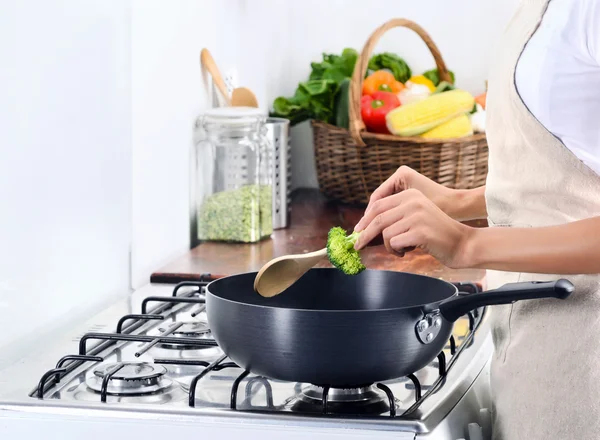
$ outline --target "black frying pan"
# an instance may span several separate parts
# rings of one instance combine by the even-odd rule
[[[438,279],[409,273],[367,270],[356,276],[348,276],[336,269],[311,269],[298,282],[278,296],[266,299],[253,291],[254,273],[231,276],[214,281],[207,286],[206,309],[213,336],[225,354],[241,367],[255,374],[275,379],[336,387],[354,387],[406,376],[426,366],[442,351],[452,333],[454,321],[469,311],[485,305],[505,304],[526,299],[567,298],[574,289],[570,282],[563,279],[553,282],[508,284],[498,289],[460,297],[454,285]]]

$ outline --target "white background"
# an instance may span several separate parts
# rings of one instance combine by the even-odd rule
[[[14,350],[26,349],[34,338],[41,340],[58,327],[67,325],[117,296],[127,294],[129,279],[129,248],[132,234],[131,211],[131,90],[129,73],[131,69],[131,4],[120,0],[22,0],[14,1],[0,0],[0,339],[0,361],[11,358]]]
[[[42,328],[44,334],[147,282],[150,273],[188,249],[189,163],[195,117],[212,104],[199,64],[199,49],[208,46],[222,71],[237,69],[239,83],[254,90],[266,111],[277,95],[292,95],[298,82],[307,78],[312,60],[319,60],[322,52],[340,52],[345,46],[360,49],[374,28],[394,17],[410,18],[424,27],[438,44],[450,69],[456,72],[458,85],[478,94],[483,91],[494,46],[519,0],[432,0],[425,2],[322,0],[285,1],[281,0],[0,0],[0,309],[4,331],[0,332],[0,343],[5,357]],[[405,58],[417,74],[434,66],[424,44],[408,30],[394,30],[385,35],[377,49],[394,51]],[[306,125],[293,130],[293,182],[295,186],[316,186],[310,132]]]

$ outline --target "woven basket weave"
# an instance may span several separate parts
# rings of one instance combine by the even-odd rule
[[[361,118],[360,105],[362,84],[374,46],[386,31],[395,27],[406,27],[417,33],[426,44],[435,60],[441,80],[451,81],[447,68],[437,47],[428,34],[417,23],[404,19],[393,19],[376,29],[367,41],[356,64],[351,81],[349,96],[350,109],[349,113],[350,127],[349,131],[314,119],[312,123],[317,175],[321,192],[330,199],[350,204],[365,205],[371,193],[402,165],[408,166],[444,186],[460,189],[474,188],[485,184],[487,172],[488,151],[485,133],[466,137],[438,140],[370,133],[365,131],[365,126]]]

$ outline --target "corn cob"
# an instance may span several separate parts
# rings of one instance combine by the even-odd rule
[[[421,137],[431,139],[441,139],[458,138],[471,135],[473,134],[473,128],[469,116],[465,113],[453,118],[422,134]]]
[[[401,106],[389,112],[386,116],[386,121],[389,131],[393,134],[401,136],[414,136],[422,134],[455,117],[470,111],[475,105],[474,97],[469,92],[458,89],[432,95],[421,101],[415,102]]]

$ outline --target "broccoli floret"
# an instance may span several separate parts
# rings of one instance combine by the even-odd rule
[[[366,269],[362,263],[359,252],[354,249],[354,245],[360,234],[359,232],[354,232],[348,236],[345,230],[340,227],[334,227],[328,232],[327,247],[327,252],[329,260],[335,267],[341,270],[346,274],[351,275],[355,275]]]

